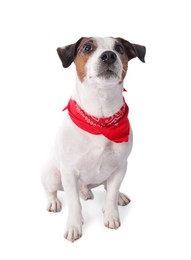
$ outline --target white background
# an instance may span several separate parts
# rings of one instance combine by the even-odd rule
[[[190,6],[189,1],[164,0],[156,1],[73,1],[55,0],[19,1],[1,1],[0,10],[0,161],[0,258],[5,260],[10,259],[94,259],[123,259],[136,260],[141,259],[154,260],[180,259],[191,260],[191,202],[190,160],[191,134],[190,115],[191,111],[190,92],[191,87],[190,72],[191,65]],[[61,111],[71,96],[75,80],[75,69],[74,65],[64,71],[56,52],[57,47],[76,42],[82,36],[105,36],[122,37],[134,43],[141,44],[147,47],[146,64],[142,63],[137,59],[130,61],[128,74],[125,81],[125,86],[128,90],[125,96],[130,109],[130,118],[134,133],[134,148],[129,160],[129,168],[121,189],[130,196],[132,202],[128,207],[120,208],[122,226],[117,230],[109,230],[103,226],[102,206],[105,198],[105,193],[102,188],[94,190],[95,200],[83,203],[83,213],[85,220],[82,239],[72,244],[63,238],[67,209],[64,193],[58,194],[63,202],[63,211],[57,215],[46,212],[46,199],[40,181],[40,169],[48,149],[53,140],[57,129],[64,115]]]

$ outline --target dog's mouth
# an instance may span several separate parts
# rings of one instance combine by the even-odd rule
[[[114,78],[118,77],[117,73],[109,68],[106,69],[100,72],[97,76],[98,77],[102,77],[108,79],[112,77],[113,78]]]

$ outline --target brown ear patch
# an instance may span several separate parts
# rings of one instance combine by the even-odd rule
[[[77,49],[80,43],[83,39],[83,37],[79,39],[76,43],[68,45],[64,47],[61,47],[57,48],[57,52],[59,57],[62,62],[63,67],[66,68],[70,66],[74,60],[75,57],[77,52]]]
[[[86,65],[88,61],[89,58],[95,50],[97,46],[96,43],[96,41],[92,38],[83,38],[77,49],[77,54],[75,58],[74,62],[76,66],[77,75],[81,82],[83,82],[83,81],[86,76]],[[86,45],[90,45],[91,47],[91,51],[87,52],[84,52],[84,49]]]
[[[145,58],[146,50],[145,46],[140,45],[136,44],[133,44],[128,41],[125,40],[121,38],[116,38],[116,40],[117,40],[121,43],[122,43],[125,49],[128,59],[129,60],[130,60],[137,57],[143,62],[145,62]]]

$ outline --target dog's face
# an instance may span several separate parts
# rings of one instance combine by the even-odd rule
[[[146,50],[144,46],[133,44],[121,38],[111,38],[113,37],[105,38],[91,37],[89,38],[83,37],[75,43],[62,48],[58,48],[57,51],[60,58],[64,67],[66,68],[70,66],[73,61],[75,63],[78,77],[81,82],[90,84],[91,82],[96,83],[100,85],[121,83],[124,79],[127,71],[128,65],[128,61],[133,58],[138,57],[143,63]]]

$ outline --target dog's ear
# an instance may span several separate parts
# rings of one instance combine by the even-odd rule
[[[77,53],[77,49],[80,43],[83,38],[83,37],[79,39],[76,43],[62,47],[57,48],[57,52],[59,56],[60,60],[61,59],[63,67],[66,68],[70,66],[74,60]]]
[[[130,42],[125,40],[121,38],[115,38],[124,46],[127,56],[128,56],[128,60],[130,60],[136,57],[138,57],[142,62],[146,62],[145,61],[146,47],[141,45],[135,44],[130,43]]]

